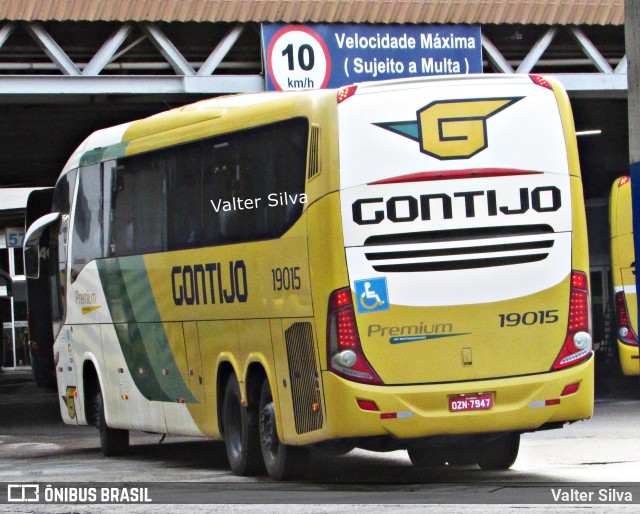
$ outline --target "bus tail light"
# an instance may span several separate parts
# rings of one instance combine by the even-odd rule
[[[337,96],[337,103],[339,104],[346,100],[355,94],[357,87],[357,85],[352,85],[344,87],[343,87],[339,89]]]
[[[378,385],[383,383],[368,362],[363,354],[356,323],[350,288],[335,290],[330,296],[327,320],[327,361],[328,369],[342,377],[355,382]]]
[[[554,364],[552,369],[557,370],[565,368],[579,363],[587,359],[592,354],[592,338],[589,332],[589,298],[587,277],[584,272],[572,271],[571,278],[569,316],[567,332],[564,344]]]
[[[535,84],[548,89],[552,90],[552,87],[548,80],[544,78],[544,77],[540,75],[530,74],[529,76],[530,78]]]
[[[630,318],[626,303],[625,292],[618,292],[615,296],[615,301],[617,325],[617,336],[620,341],[625,344],[634,346],[638,346],[638,339],[631,325]]]
[[[618,187],[621,187],[630,181],[630,176],[623,176],[622,178],[621,176],[618,182]]]

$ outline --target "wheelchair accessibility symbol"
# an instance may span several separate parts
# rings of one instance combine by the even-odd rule
[[[381,311],[390,309],[388,297],[387,282],[385,277],[354,281],[355,291],[355,295],[357,299],[357,309],[359,313],[368,313]]]

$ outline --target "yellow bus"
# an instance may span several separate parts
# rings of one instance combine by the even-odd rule
[[[612,280],[616,324],[615,329],[617,347],[622,373],[626,376],[640,375],[640,354],[637,335],[637,321],[638,317],[635,270],[635,259],[631,193],[631,184],[629,176],[624,176],[616,180],[612,186],[609,205],[609,216],[611,240],[611,258]]]
[[[70,158],[55,187],[52,212],[34,222],[27,232],[27,268],[38,275],[39,236],[48,231],[54,354],[62,417],[66,423],[97,425],[105,455],[126,452],[130,430],[224,438],[232,472],[243,475],[266,472],[276,480],[294,476],[309,450],[345,451],[355,447],[373,450],[406,449],[414,465],[477,464],[484,469],[505,469],[514,464],[523,432],[555,428],[593,415],[593,364],[589,311],[587,235],[575,133],[568,99],[559,84],[539,76],[470,76],[404,80],[361,84],[340,89],[239,95],[211,99],[90,135]]]

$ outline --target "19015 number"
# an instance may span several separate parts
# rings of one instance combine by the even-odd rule
[[[539,324],[550,324],[555,323],[559,320],[557,308],[552,310],[540,311],[531,311],[523,313],[515,313],[499,314],[500,323],[500,327],[514,327],[520,325],[525,325],[529,326]]]
[[[300,267],[296,266],[297,267],[292,267],[276,268],[272,269],[273,289],[274,291],[289,290],[297,290],[301,288]]]

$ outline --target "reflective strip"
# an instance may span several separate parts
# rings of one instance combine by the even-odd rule
[[[390,419],[409,418],[413,417],[414,413],[410,411],[406,411],[404,412],[400,412],[384,413],[380,414],[380,419]]]
[[[536,408],[560,404],[560,399],[552,399],[548,400],[544,400],[532,402],[530,404],[530,408]]]
[[[625,286],[618,286],[614,287],[614,293],[623,292],[626,294],[636,294],[636,285],[629,285]]]

